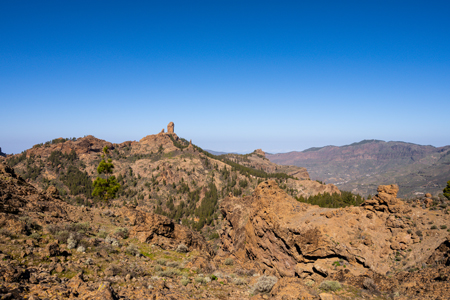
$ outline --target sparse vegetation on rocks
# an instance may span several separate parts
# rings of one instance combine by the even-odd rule
[[[444,196],[423,198],[434,200],[427,209],[424,202],[402,201],[395,196],[398,190],[394,185],[378,187],[378,193],[362,206],[356,205],[334,209],[315,206],[297,201],[292,197],[302,193],[293,186],[302,181],[283,177],[267,180],[233,168],[226,160],[252,168],[259,166],[267,174],[288,168],[272,165],[261,150],[247,156],[231,155],[219,159],[208,155],[173,135],[159,134],[123,145],[109,144],[111,157],[117,162],[114,171],[121,188],[117,192],[118,200],[94,201],[79,191],[77,195],[57,176],[68,173],[72,164],[91,178],[101,158],[99,154],[107,142],[90,137],[32,148],[33,156],[17,162],[18,173],[0,163],[0,297],[50,299],[151,299],[163,296],[174,299],[249,299],[253,298],[278,299],[323,296],[329,294],[339,297],[363,296],[368,299],[391,299],[394,291],[407,298],[419,295],[424,299],[435,299],[450,292],[446,279],[450,276],[448,255],[450,248],[447,229],[450,220]],[[27,172],[26,163],[42,170],[36,178],[28,181],[48,186],[43,190],[33,187],[16,174]],[[55,151],[54,145],[61,146],[60,153],[54,153],[50,162],[45,159]],[[330,188],[312,180],[303,180],[323,189]],[[43,182],[43,173],[51,175]],[[82,148],[83,141],[90,148]]]

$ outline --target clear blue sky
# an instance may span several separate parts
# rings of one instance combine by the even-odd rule
[[[114,142],[139,139],[149,134],[157,133],[171,121],[175,122],[175,133],[206,149],[245,152],[260,148],[269,152],[282,152],[332,144],[342,145],[366,139],[396,140],[439,146],[450,145],[450,1],[154,1],[21,1],[0,0],[0,146],[5,153],[18,153],[36,144],[60,137],[78,137],[91,134],[99,138]]]

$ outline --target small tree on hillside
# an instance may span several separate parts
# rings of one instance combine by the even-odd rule
[[[447,185],[444,189],[443,191],[443,195],[448,199],[450,200],[450,180],[449,182],[448,180]]]
[[[109,153],[107,145],[103,149],[102,159],[97,167],[97,171],[99,175],[93,182],[94,192],[93,190],[92,196],[101,198],[107,201],[107,200],[115,198],[116,194],[120,187],[120,185],[118,184],[114,175],[110,175],[113,173],[114,166],[112,163],[112,159],[107,157]],[[106,178],[99,177],[103,174],[105,174]]]

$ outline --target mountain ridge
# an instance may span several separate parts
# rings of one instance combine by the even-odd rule
[[[429,145],[421,145],[405,142],[373,140],[364,140],[352,144],[341,146],[330,146],[310,148],[303,151],[294,151],[286,153],[268,154],[267,158],[275,163],[301,166],[307,168],[311,178],[338,185],[341,190],[346,190],[365,195],[373,194],[378,185],[392,182],[400,185],[402,197],[411,197],[421,194],[429,193],[437,194],[441,192],[450,177],[450,146],[436,147]]]

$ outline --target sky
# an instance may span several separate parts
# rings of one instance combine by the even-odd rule
[[[159,133],[172,120],[178,135],[205,149],[220,151],[250,152],[259,148],[272,153],[285,152],[329,145],[343,145],[367,139],[402,141],[439,147],[450,144],[450,1],[263,1],[210,1],[52,1],[0,0],[0,146],[5,153],[19,153],[37,144],[61,137],[82,137],[88,134],[115,143],[140,139],[146,135]]]

